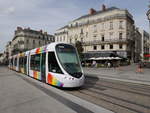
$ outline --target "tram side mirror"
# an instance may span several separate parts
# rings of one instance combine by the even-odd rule
[[[56,70],[55,69],[51,69],[53,70],[51,71],[56,73]]]

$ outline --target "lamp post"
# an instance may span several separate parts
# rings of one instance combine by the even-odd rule
[[[149,7],[148,5],[149,9],[146,14],[148,18],[149,22],[149,35],[150,33],[150,4]],[[149,46],[149,53],[147,54],[150,54],[150,43]],[[150,34],[149,36],[149,42],[150,40]],[[150,59],[149,58],[149,60],[150,60]]]
[[[150,9],[146,13],[146,14],[148,18],[149,22],[149,29],[150,27]],[[150,7],[149,5],[149,9]]]

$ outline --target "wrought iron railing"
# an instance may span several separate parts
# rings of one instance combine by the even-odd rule
[[[125,38],[121,39],[112,39],[98,40],[90,41],[82,42],[83,45],[96,45],[100,44],[113,43],[126,43],[130,40],[128,39]]]

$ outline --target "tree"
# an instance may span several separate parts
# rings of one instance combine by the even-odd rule
[[[77,49],[79,55],[82,60],[83,57],[83,53],[82,55],[83,49],[83,47],[81,42],[79,41],[78,40],[75,44],[75,46]]]

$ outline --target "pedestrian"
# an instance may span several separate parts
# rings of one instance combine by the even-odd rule
[[[111,67],[111,63],[109,61],[107,64],[108,69],[109,68]]]
[[[137,72],[142,73],[143,71],[142,66],[142,62],[140,61],[138,65],[138,67]]]

